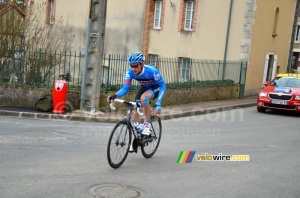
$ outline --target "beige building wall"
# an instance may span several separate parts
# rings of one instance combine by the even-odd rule
[[[86,38],[86,36],[88,19],[90,11],[90,1],[84,0],[74,0],[70,1],[62,0],[55,0],[56,2],[56,16],[63,16],[65,25],[66,25],[72,28],[74,33],[75,38],[74,43],[75,50],[79,50],[84,51],[86,43],[85,44]]]
[[[257,94],[262,86],[265,68],[266,57],[268,54],[277,56],[276,71],[278,73],[286,72],[288,62],[290,41],[291,37],[293,23],[294,11],[295,13],[296,0],[275,0],[271,2],[264,0],[256,0],[257,8],[255,15],[255,23],[253,27],[253,33],[251,54],[250,56],[247,74],[246,85],[246,90],[245,95],[250,95]],[[275,13],[277,8],[279,8],[279,14],[277,28],[277,37],[272,37],[274,23]]]
[[[144,25],[145,1],[137,0],[115,0],[111,1],[107,0],[107,11],[104,50],[106,54],[119,54],[126,55],[134,51],[142,51],[142,46],[143,31]],[[74,45],[73,50],[80,50],[84,53],[86,42],[85,44],[89,12],[90,14],[90,4],[91,0],[55,0],[55,17],[63,16],[64,24],[72,28],[75,36]],[[34,0],[34,3],[42,3],[50,0]]]
[[[151,30],[150,33],[149,54],[157,54],[163,57],[187,57],[195,59],[202,59],[223,60],[225,51],[226,38],[227,28],[229,17],[230,0],[199,0],[197,12],[197,17],[196,32],[186,32],[178,30],[179,16],[180,0],[172,0],[173,6],[171,7],[169,2],[166,2],[164,21],[164,26],[162,30]],[[230,34],[228,42],[227,60],[239,60],[240,52],[240,44],[241,40],[244,36],[243,31],[243,25],[245,22],[245,17],[246,1],[242,0],[233,0]]]
[[[55,0],[55,19],[60,18],[61,15],[63,18],[64,25],[68,26],[69,27],[73,29],[74,35],[73,50],[79,51],[80,49],[83,53],[85,48],[86,33],[87,29],[87,25],[90,9],[90,1],[84,0],[71,0],[73,1],[65,0]],[[47,0],[34,0],[35,5],[36,4],[40,4],[45,3],[50,1]],[[41,16],[46,18],[46,14],[45,12],[45,16]]]
[[[144,23],[145,7],[145,1],[139,0],[115,0],[111,1],[107,0],[107,5],[105,39],[104,48],[106,54],[116,54],[127,55],[135,51],[142,51],[142,43]]]
[[[144,28],[150,28],[148,53],[157,54],[162,57],[187,57],[195,59],[202,59],[223,60],[224,58],[229,10],[231,0],[198,0],[196,32],[183,32],[178,29],[180,10],[180,3],[184,0],[171,0],[172,6],[169,0],[165,0],[164,24],[162,30],[154,30],[153,27],[148,27],[144,25],[146,8],[146,1],[136,0],[115,0],[108,1],[104,50],[106,54],[120,54],[127,55],[134,51],[142,51],[145,37],[144,32]],[[266,54],[272,54],[277,56],[276,67],[280,73],[286,71],[294,12],[296,0],[232,0],[233,4],[231,16],[227,53],[227,60],[249,60],[246,81],[246,90],[245,95],[253,95],[257,94],[262,85],[265,67]],[[74,50],[83,50],[84,52],[88,17],[90,8],[90,1],[74,0],[70,1],[66,0],[55,0],[56,17],[62,15],[66,24],[73,28],[75,37],[75,46]],[[279,17],[276,37],[272,37],[273,28],[275,13],[277,6],[279,9]],[[46,2],[46,0],[34,0],[35,3],[42,2]]]

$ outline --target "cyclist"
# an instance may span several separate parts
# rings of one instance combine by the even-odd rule
[[[128,92],[133,78],[139,82],[140,82],[141,86],[135,97],[135,102],[137,103],[137,107],[143,107],[143,112],[145,117],[143,131],[140,133],[143,135],[149,135],[151,131],[151,126],[150,121],[151,112],[150,101],[157,98],[155,105],[155,114],[160,114],[161,110],[162,110],[161,105],[162,99],[166,90],[166,85],[163,78],[160,73],[159,70],[152,66],[144,64],[145,56],[140,52],[133,52],[128,58],[128,63],[130,66],[127,71],[123,87],[113,95],[109,96],[107,99],[109,103],[113,101],[116,98],[124,96]],[[135,112],[133,112],[133,121],[140,123],[140,119],[139,115]]]

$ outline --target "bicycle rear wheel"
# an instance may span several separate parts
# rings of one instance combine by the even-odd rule
[[[130,130],[127,125],[127,121],[126,120],[122,120],[116,125],[111,133],[108,143],[107,152],[107,157],[109,165],[113,168],[119,168],[124,162],[127,157],[129,151],[132,135]]]
[[[154,114],[151,118],[152,131],[150,135],[148,136],[142,136],[141,138],[142,146],[141,144],[141,149],[142,153],[145,158],[151,158],[155,153],[159,145],[162,133],[162,126],[161,121],[159,117],[155,115]]]

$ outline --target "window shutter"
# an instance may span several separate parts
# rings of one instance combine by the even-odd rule
[[[194,7],[194,1],[187,1],[186,4],[186,9],[185,24],[184,29],[187,30],[192,30],[193,17]]]
[[[54,11],[55,7],[54,6],[54,0],[50,0],[50,19],[49,23],[52,24],[54,24]]]
[[[155,1],[155,6],[154,21],[154,27],[155,29],[159,29],[161,26],[161,19],[162,5],[162,1]]]

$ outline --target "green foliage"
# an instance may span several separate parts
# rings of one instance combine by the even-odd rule
[[[198,81],[200,80],[187,82],[169,83],[168,82],[167,87],[172,89],[181,88],[199,87],[212,86],[225,85],[234,84],[234,81],[229,79],[225,79],[227,80],[214,80]]]
[[[225,79],[227,80],[211,80],[201,81],[197,80],[197,81],[186,82],[170,83],[166,84],[168,89],[169,88],[172,89],[183,88],[200,87],[213,86],[226,85],[230,85],[234,84],[234,81],[229,79]],[[119,90],[123,85],[124,84],[120,84],[116,85],[112,85],[105,87],[105,89],[102,89],[102,93],[103,91],[108,92],[115,92]],[[139,89],[140,85],[132,85],[129,91],[136,91]],[[104,87],[103,85],[102,88],[104,88]]]

